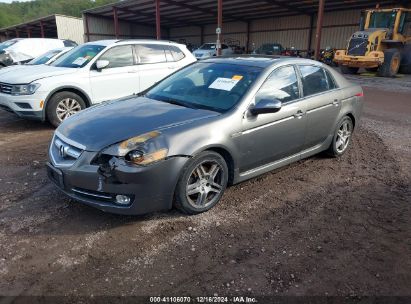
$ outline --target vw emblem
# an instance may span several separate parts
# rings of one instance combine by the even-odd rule
[[[361,45],[358,44],[354,47],[357,48]]]
[[[65,158],[66,154],[66,147],[63,145],[62,144],[59,148],[59,154],[61,158]]]

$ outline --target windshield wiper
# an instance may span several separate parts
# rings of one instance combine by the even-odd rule
[[[158,100],[169,103],[171,104],[185,107],[190,108],[196,109],[196,107],[194,105],[183,102],[175,99],[169,98],[160,98],[156,100]]]

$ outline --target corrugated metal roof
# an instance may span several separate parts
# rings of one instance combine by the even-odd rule
[[[273,17],[303,15],[309,16],[317,12],[319,0],[223,0],[223,10],[224,22],[235,21],[246,21]],[[201,25],[214,23],[217,15],[217,0],[194,0],[190,1],[182,0],[160,0],[161,22],[162,25],[167,27]],[[149,25],[155,25],[155,0],[126,0],[84,11],[85,14],[110,18],[113,18],[114,8],[116,8],[119,19],[126,21]],[[376,0],[363,0],[359,1],[351,0],[335,0],[331,1],[325,1],[325,11],[328,12],[353,9],[357,10],[374,7],[376,4]],[[382,6],[403,4],[404,0],[379,0],[378,3]]]

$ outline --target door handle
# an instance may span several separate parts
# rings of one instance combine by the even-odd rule
[[[138,70],[129,70],[128,73],[138,73]]]
[[[177,67],[173,66],[169,66],[168,69],[175,69]]]
[[[300,109],[295,115],[294,113],[294,118],[301,119],[304,115],[304,114]]]
[[[331,103],[335,106],[339,106],[340,103],[338,99],[336,99]]]

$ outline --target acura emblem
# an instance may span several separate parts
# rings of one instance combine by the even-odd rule
[[[66,150],[68,147],[63,146],[65,145],[61,145],[59,148],[59,154],[61,158],[65,158],[66,154]]]

